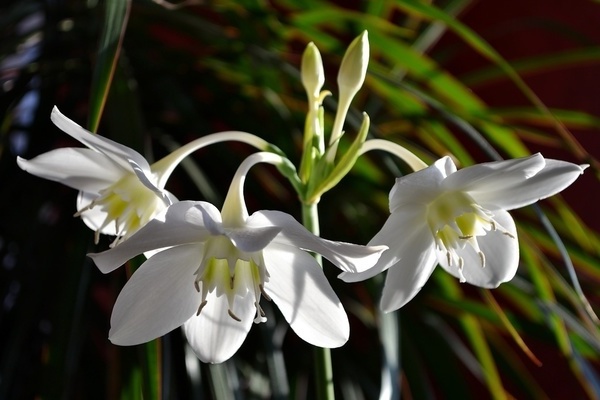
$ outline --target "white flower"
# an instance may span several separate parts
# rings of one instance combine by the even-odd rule
[[[364,280],[390,268],[387,274],[380,307],[386,312],[398,309],[412,299],[424,285],[438,263],[448,272],[463,281],[485,288],[493,288],[513,278],[518,267],[519,255],[517,232],[514,221],[507,211],[525,206],[557,193],[569,186],[587,167],[556,160],[545,159],[539,154],[525,158],[480,164],[457,171],[450,157],[444,157],[427,168],[398,179],[390,193],[390,217],[369,244],[382,244],[390,247],[371,270],[361,273],[341,273],[340,278],[348,282]]]
[[[132,257],[147,251],[169,247],[149,258],[132,276],[121,292],[113,309],[109,339],[117,345],[133,345],[143,343],[163,335],[182,325],[188,340],[198,357],[205,362],[222,362],[231,357],[242,344],[253,322],[263,322],[265,317],[260,305],[261,296],[274,301],[295,332],[305,341],[320,347],[339,347],[347,341],[349,334],[349,323],[342,305],[329,284],[319,264],[307,251],[319,253],[344,271],[363,271],[375,263],[386,246],[366,247],[324,240],[312,234],[288,214],[275,211],[260,211],[248,216],[242,192],[244,178],[250,166],[258,162],[280,163],[281,157],[267,153],[255,153],[242,163],[232,183],[221,213],[210,203],[185,201],[174,204],[119,246],[105,252],[90,255],[103,273],[110,272]]]
[[[96,243],[100,233],[117,237],[113,246],[127,238],[177,199],[164,189],[169,176],[182,159],[197,149],[213,143],[230,140],[242,141],[263,150],[273,148],[267,142],[253,135],[244,132],[230,131],[211,134],[192,141],[162,159],[151,165],[136,151],[99,135],[89,132],[62,114],[55,106],[51,114],[51,120],[62,130],[89,148],[61,148],[40,155],[29,161],[17,156],[17,163],[24,170],[36,176],[61,183],[80,191],[77,202],[77,212],[74,216],[80,216],[88,227],[96,232]]]
[[[51,114],[51,119],[59,128],[89,148],[61,148],[40,155],[31,160],[17,158],[18,165],[24,170],[39,177],[59,182],[80,191],[77,202],[77,211],[76,216],[80,216],[88,227],[95,231],[97,242],[100,233],[117,236],[116,242],[129,236],[175,200],[174,196],[164,190],[164,182],[159,183],[160,171],[153,170],[143,156],[131,149],[104,137],[89,132],[62,114],[55,106]]]

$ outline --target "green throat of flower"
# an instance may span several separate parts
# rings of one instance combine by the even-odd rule
[[[99,196],[77,211],[74,216],[79,217],[85,217],[85,213],[95,209],[100,211],[105,218],[95,231],[95,243],[98,244],[100,232],[105,234],[104,230],[114,223],[114,233],[117,237],[111,245],[113,247],[124,240],[142,227],[167,206],[162,199],[140,182],[135,174],[127,174],[117,182],[99,192]]]
[[[479,205],[466,193],[457,191],[455,192],[445,192],[429,204],[427,211],[427,221],[433,235],[437,249],[445,253],[446,260],[449,267],[456,266],[461,283],[466,281],[463,275],[464,261],[459,252],[469,244],[479,256],[481,269],[486,266],[486,258],[478,243],[478,237],[483,236],[492,231],[498,231],[512,238],[515,238],[494,220],[492,213]]]
[[[271,300],[264,290],[264,284],[268,279],[268,274],[264,266],[262,252],[246,253],[238,250],[226,236],[222,235],[213,237],[206,242],[204,252],[205,256],[197,272],[194,282],[195,287],[200,296],[200,303],[196,315],[198,316],[207,303],[207,295],[213,291],[217,297],[226,296],[228,303],[228,314],[234,320],[240,322],[241,320],[233,311],[235,301],[238,297],[242,298],[246,296],[249,290],[253,292],[254,302],[256,309],[255,323],[266,322],[266,316],[259,303],[262,295],[267,301]]]

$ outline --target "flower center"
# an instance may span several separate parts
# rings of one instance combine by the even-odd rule
[[[163,200],[140,182],[135,174],[127,174],[117,182],[99,192],[99,196],[75,213],[76,217],[83,216],[86,212],[95,208],[103,214],[104,219],[95,231],[95,244],[99,242],[99,236],[105,228],[114,222],[114,233],[117,237],[111,245],[112,248],[130,236],[157,215],[161,211],[168,207]]]
[[[435,240],[437,249],[445,252],[447,261],[449,267],[457,266],[461,283],[466,281],[463,275],[464,260],[459,254],[459,250],[464,249],[467,244],[471,246],[479,256],[481,261],[481,268],[485,267],[486,261],[485,255],[481,250],[477,240],[477,236],[485,236],[487,232],[498,230],[509,237],[515,238],[495,221],[492,213],[479,205],[467,194],[463,192],[445,192],[429,204],[427,212],[427,221]]]
[[[264,292],[264,284],[268,279],[268,273],[265,268],[262,252],[245,253],[236,248],[224,234],[210,238],[205,245],[204,258],[196,273],[194,284],[201,297],[201,301],[196,314],[198,316],[207,303],[207,295],[213,291],[217,297],[226,295],[228,303],[228,315],[238,322],[242,320],[233,312],[234,303],[237,297],[245,297],[249,290],[253,292],[256,311],[255,323],[266,322],[266,316],[260,305],[261,295],[270,302],[271,298]]]

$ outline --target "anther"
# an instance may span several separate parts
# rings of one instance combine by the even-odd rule
[[[259,302],[254,302],[255,306],[261,317],[266,317],[266,315],[264,311],[258,303]]]
[[[195,288],[198,293],[200,293],[200,291],[199,282],[195,280],[194,283]]]
[[[447,262],[450,267],[451,264],[451,256],[450,251],[447,251],[446,254],[447,258]]]
[[[482,251],[478,252],[481,262],[481,267],[484,268],[485,268],[486,261],[485,256],[485,255]]]
[[[85,206],[76,212],[75,212],[73,216],[76,217],[80,217],[84,212],[92,209],[95,205],[95,201],[92,201],[91,203],[86,206]]]
[[[458,236],[460,240],[461,239],[466,240],[470,239],[474,237],[473,235],[466,235],[462,236]]]
[[[96,246],[99,242],[100,235],[100,231],[98,229],[96,232],[95,230],[94,237],[94,243]]]
[[[463,273],[464,261],[462,257],[459,257],[458,270],[460,284],[466,282],[466,280]]]
[[[231,276],[230,279],[230,289],[234,289],[234,276]]]
[[[228,309],[228,313],[231,318],[238,322],[241,322],[241,319],[237,316],[235,315],[231,309]]]
[[[259,288],[262,295],[267,301],[271,301],[272,300],[268,294],[266,293],[262,284],[259,284]]]
[[[199,316],[202,310],[205,306],[207,304],[207,300],[205,300],[201,302],[199,306],[197,311],[196,316]]]
[[[507,236],[513,239],[515,239],[515,236],[510,233],[507,231],[503,231],[502,233]]]

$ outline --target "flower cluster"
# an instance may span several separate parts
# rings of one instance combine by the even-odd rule
[[[339,94],[338,107],[326,147],[322,100],[331,93],[321,90],[324,83],[323,65],[316,45],[309,44],[302,59],[302,79],[309,101],[299,173],[280,150],[259,138],[246,132],[228,131],[205,136],[183,146],[151,166],[138,152],[84,129],[54,109],[50,118],[59,128],[88,148],[60,148],[28,160],[17,158],[18,166],[31,174],[65,184],[79,191],[76,215],[96,233],[96,244],[101,233],[116,237],[109,250],[89,255],[104,274],[115,270],[139,253],[148,257],[127,282],[116,301],[111,318],[110,340],[117,345],[133,345],[150,341],[182,326],[188,341],[200,360],[219,363],[231,357],[242,344],[252,325],[267,320],[260,302],[273,300],[295,333],[310,344],[327,348],[343,346],[349,336],[349,324],[344,308],[330,285],[315,254],[322,256],[342,271],[340,278],[347,282],[363,281],[389,269],[380,304],[384,312],[396,310],[416,296],[438,264],[460,281],[491,289],[515,277],[519,261],[518,232],[509,211],[558,193],[573,183],[586,167],[535,155],[519,159],[485,163],[458,170],[450,157],[444,156],[429,166],[412,153],[392,142],[367,138],[370,120],[366,114],[357,136],[342,155],[337,152],[350,102],[365,81],[369,52],[367,32],[352,41],[341,64],[338,79]],[[361,155],[373,149],[388,151],[408,164],[415,172],[397,179],[389,198],[390,218],[366,246],[326,240],[318,236],[318,227],[306,219],[309,229],[281,211],[258,211],[249,216],[244,199],[244,183],[249,170],[258,163],[274,164],[290,181],[308,215],[315,210],[321,196],[343,179]],[[221,210],[204,201],[180,201],[164,188],[173,170],[188,154],[213,143],[233,140],[245,142],[259,150],[240,163]]]

